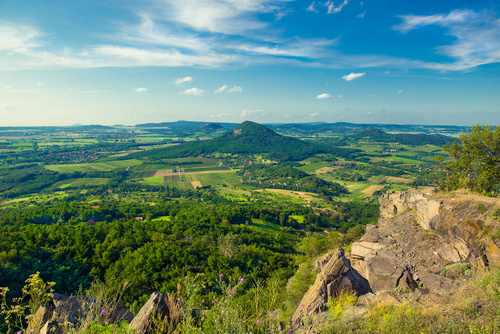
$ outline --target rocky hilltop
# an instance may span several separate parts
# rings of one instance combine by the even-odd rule
[[[351,277],[349,285],[344,284],[343,288],[354,290],[360,297],[360,303],[376,299],[392,290],[415,292],[412,297],[424,294],[443,296],[449,295],[465,284],[466,271],[475,267],[485,268],[500,265],[500,249],[498,213],[500,209],[500,200],[471,194],[467,192],[452,194],[424,194],[414,191],[390,192],[380,197],[380,217],[377,225],[368,225],[364,236],[357,242],[353,244],[351,252],[344,255],[340,249],[335,255],[326,255],[315,264],[320,271],[315,282],[303,298],[299,307],[292,318],[292,322],[296,325],[300,324],[304,314],[310,314],[322,308],[321,301],[326,302],[327,298],[337,293],[330,282],[344,281]],[[330,263],[331,261],[345,264],[342,271]],[[329,260],[328,265],[322,266],[325,260]],[[325,281],[324,277],[330,277],[330,281]],[[362,284],[366,280],[369,286]]]

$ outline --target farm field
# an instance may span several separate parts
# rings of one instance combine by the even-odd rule
[[[122,168],[126,168],[142,164],[142,162],[134,159],[128,160],[115,160],[99,162],[92,163],[72,164],[50,165],[46,165],[45,168],[54,171],[63,173],[72,172],[78,172],[101,171],[110,171],[116,169]]]
[[[93,186],[106,185],[111,180],[108,178],[81,178],[77,179],[72,179],[66,180],[59,182],[54,185],[55,188],[63,189],[68,188],[75,188],[87,186]]]

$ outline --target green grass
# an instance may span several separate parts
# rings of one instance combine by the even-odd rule
[[[312,162],[314,163],[310,163],[297,168],[298,169],[305,172],[310,173],[312,173],[318,169],[329,166],[331,164],[327,162]]]
[[[143,182],[149,184],[159,184],[163,183],[163,177],[161,176],[158,176],[154,177],[145,178]]]
[[[394,156],[384,159],[390,161],[405,163],[414,164],[426,163],[426,161],[415,159],[405,157],[397,156]]]
[[[54,185],[55,188],[65,189],[66,188],[73,188],[85,186],[96,186],[108,184],[107,183],[111,180],[107,178],[80,178],[78,179],[70,179],[59,182]]]
[[[81,172],[96,171],[94,170],[103,171],[110,171],[116,169],[124,168],[126,169],[131,166],[134,166],[142,164],[142,162],[138,160],[134,159],[128,160],[119,160],[103,161],[94,163],[72,164],[48,165],[44,167],[47,169],[63,173],[80,171]]]

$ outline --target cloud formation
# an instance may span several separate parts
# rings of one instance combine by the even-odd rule
[[[191,88],[179,93],[179,94],[184,95],[192,95],[199,96],[204,95],[205,91],[201,89],[199,89],[195,87]]]
[[[319,95],[315,98],[318,99],[327,99],[332,97],[331,94],[325,93]]]
[[[333,1],[329,1],[325,3],[325,7],[326,5],[328,9],[327,13],[330,14],[335,14],[341,12],[344,6],[348,4],[349,0],[344,0],[340,5],[336,6],[335,5]]]
[[[315,7],[315,1],[314,1],[307,7],[306,11],[314,12],[317,13],[318,11]]]
[[[141,92],[145,92],[149,89],[142,87],[139,88],[138,89],[137,87],[136,92],[141,93]]]
[[[424,67],[440,70],[464,70],[482,65],[500,62],[500,20],[492,13],[486,10],[480,12],[476,12],[472,10],[454,10],[447,14],[441,14],[425,16],[409,15],[399,17],[404,21],[400,24],[392,28],[404,34],[408,33],[412,30],[431,25],[436,25],[446,29],[448,35],[455,37],[454,42],[448,45],[444,45],[436,48],[438,54],[450,57],[450,62],[434,63],[426,63]]]
[[[345,75],[341,78],[347,81],[351,81],[355,79],[361,78],[361,77],[365,76],[366,73],[351,73],[347,75]]]
[[[189,76],[185,76],[187,77],[179,78],[175,79],[174,82],[176,84],[188,83],[193,81],[193,78]]]
[[[228,89],[228,86],[226,85],[224,85],[218,88],[214,91],[214,94],[227,93],[231,93],[242,92],[242,87],[238,86],[234,86],[234,87]]]

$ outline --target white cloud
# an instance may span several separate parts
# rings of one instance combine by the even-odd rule
[[[242,92],[242,87],[238,86],[235,86],[231,88],[227,91],[230,93],[233,93]]]
[[[43,82],[37,82],[36,85],[39,86],[43,86]]]
[[[231,88],[227,89],[228,87],[227,85],[223,85],[215,90],[214,93],[216,94],[225,93],[223,92],[229,93],[233,93],[242,92],[242,87],[238,86],[235,86]]]
[[[195,87],[191,88],[184,91],[179,93],[179,94],[184,95],[194,95],[199,96],[204,95],[205,91],[201,89],[199,89]]]
[[[221,113],[213,115],[209,116],[212,118],[230,117],[232,117],[235,115],[228,113]]]
[[[365,11],[357,15],[355,16],[359,18],[364,18],[364,17],[366,13],[366,11]]]
[[[414,29],[431,25],[436,25],[447,29],[446,35],[455,37],[453,43],[449,45],[445,45],[435,48],[437,54],[448,56],[451,61],[443,63],[423,63],[423,67],[440,70],[464,70],[482,65],[500,62],[500,20],[493,14],[486,10],[480,12],[476,12],[471,10],[454,10],[445,15],[441,14],[426,16],[421,16],[411,15],[401,16],[403,22],[392,28],[405,34]]]
[[[313,12],[317,13],[319,11],[314,7],[315,5],[315,1],[313,1],[308,7],[306,10],[307,11]]]
[[[318,99],[327,99],[332,97],[331,94],[325,93],[319,95],[315,98]]]
[[[279,4],[284,3],[290,0],[213,0],[209,1],[205,0],[156,0],[157,5],[156,10],[156,15],[164,19],[178,22],[199,31],[205,31],[229,34],[243,34],[248,31],[262,29],[266,27],[267,23],[260,21],[256,18],[258,14],[278,12]]]
[[[138,89],[137,87],[136,92],[141,93],[141,92],[145,92],[149,89],[142,87],[139,88]]]
[[[334,14],[338,13],[342,10],[344,6],[348,4],[349,0],[344,0],[340,5],[336,6],[335,5],[333,1],[329,1],[325,3],[325,7],[326,5],[328,9],[327,13],[330,14]]]
[[[319,113],[312,113],[311,112],[310,117],[315,117],[319,115]]]
[[[5,23],[0,23],[0,50],[9,50],[16,51],[21,50],[25,48],[31,48],[37,46],[37,43],[33,42],[33,40],[43,35],[39,32],[35,27],[24,25],[17,25]]]
[[[217,94],[222,93],[227,89],[227,85],[224,85],[220,87],[215,90],[214,93]]]
[[[403,93],[403,90],[401,89],[397,91],[397,94],[399,94]]]
[[[351,81],[355,79],[361,78],[361,77],[365,76],[366,73],[351,73],[347,75],[344,75],[342,78],[347,81]]]
[[[193,78],[189,76],[185,76],[187,77],[179,78],[175,79],[174,82],[176,84],[189,83],[193,81]]]
[[[2,88],[7,89],[11,89],[12,87],[13,86],[7,85]]]
[[[342,95],[338,95],[338,98],[343,98],[345,96]]]
[[[241,117],[244,117],[251,114],[259,113],[264,115],[265,114],[267,113],[262,110],[258,109],[254,110],[244,109],[241,114]]]

